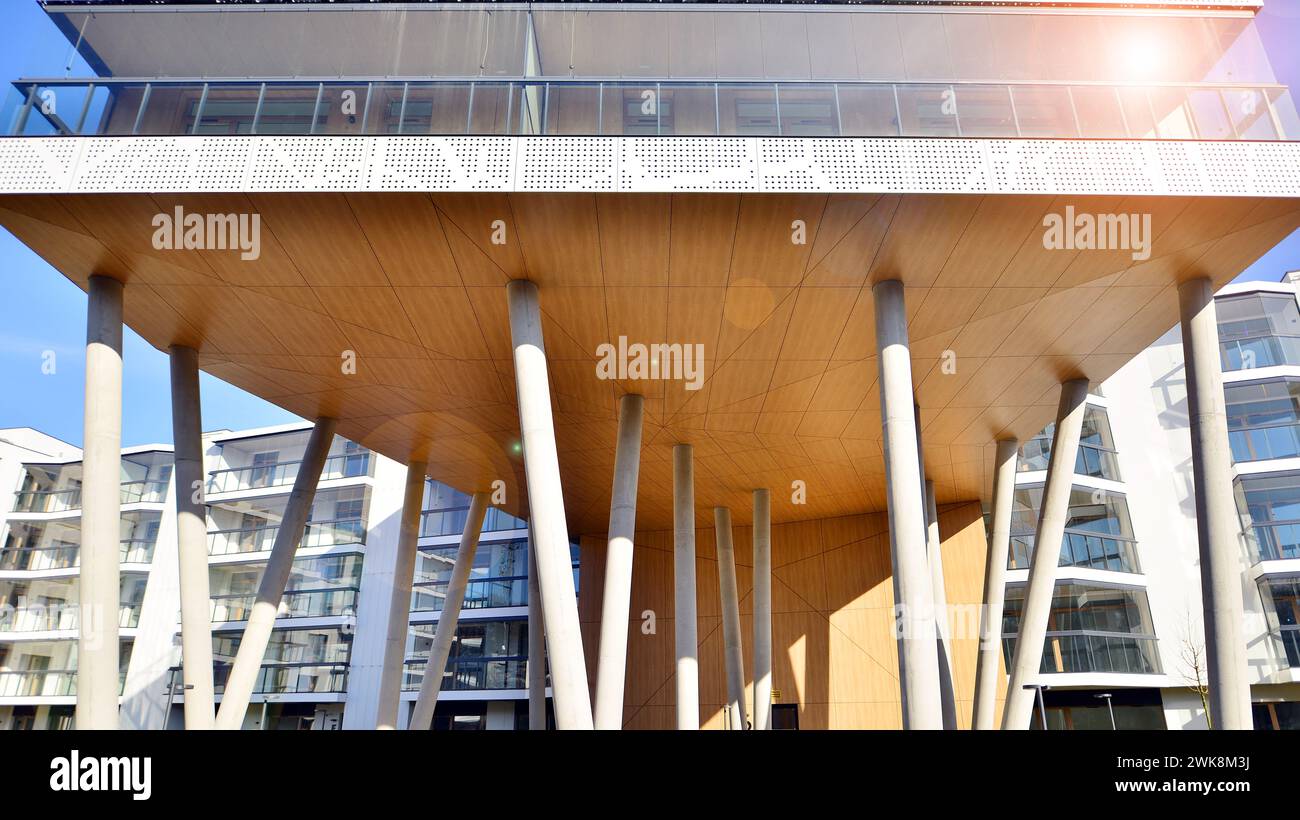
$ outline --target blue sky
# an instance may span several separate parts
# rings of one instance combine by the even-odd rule
[[[0,304],[7,306],[5,323],[0,326],[0,427],[32,426],[76,445],[81,444],[84,379],[85,294],[0,227]],[[168,359],[128,329],[124,346],[123,445],[171,442]],[[0,16],[0,80],[7,81],[23,76],[62,76],[72,49],[32,0],[4,0]],[[238,429],[293,421],[297,417],[217,379],[203,375],[202,388],[204,429]],[[1269,0],[1257,23],[1280,81],[1300,90],[1300,0]],[[1285,270],[1300,269],[1300,234],[1298,230],[1240,275],[1239,280],[1277,280]],[[89,76],[90,70],[78,59],[72,66],[73,76]],[[54,373],[44,373],[48,350],[53,352]]]

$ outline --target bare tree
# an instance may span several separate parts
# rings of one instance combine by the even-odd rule
[[[1189,609],[1186,614],[1184,627],[1180,645],[1180,661],[1182,665],[1185,683],[1189,690],[1197,693],[1200,698],[1208,729],[1213,729],[1212,719],[1208,702],[1209,685],[1206,664],[1206,651],[1200,635],[1200,630],[1196,629]]]

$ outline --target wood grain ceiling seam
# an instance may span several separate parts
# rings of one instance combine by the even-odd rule
[[[1182,205],[1172,217],[1163,229],[1149,238],[1150,248],[1154,249],[1161,237],[1173,230],[1175,226],[1191,204],[1194,198],[1188,197],[1183,199]],[[1075,262],[1082,257],[1084,250],[1076,250],[1071,261],[1061,272],[1050,287],[1055,288],[1069,273]],[[1133,268],[1138,260],[1130,259],[1128,264],[1118,271],[1111,271],[1122,276]],[[1134,197],[1126,197],[1120,200],[1120,207],[1116,210],[1123,214],[1128,203],[1134,201]],[[1142,261],[1154,261],[1187,249],[1177,249]]]
[[[600,275],[601,287],[601,306],[605,314],[606,342],[614,342],[607,337],[612,333],[609,315],[608,294],[609,287],[606,278],[606,266],[604,254],[605,243],[602,234],[599,199],[593,192],[589,195],[596,225],[596,252]],[[617,421],[619,399],[618,380],[609,379],[607,385],[613,407],[614,417]],[[597,351],[592,351],[593,360],[592,367],[595,372],[594,358]]]
[[[364,238],[366,247],[370,252],[378,269],[383,276],[388,288],[393,294],[395,300],[413,334],[420,348],[426,352],[426,358],[432,358],[427,355],[428,349],[425,345],[423,339],[405,306],[403,300],[399,298],[388,273],[384,266],[380,257],[357,215],[350,199],[345,194],[343,199],[355,228]]]

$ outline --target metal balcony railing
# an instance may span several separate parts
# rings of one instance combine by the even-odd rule
[[[3,136],[255,135],[462,135],[797,136],[1280,140],[1300,136],[1283,131],[1293,114],[1285,86],[1274,84],[1192,83],[1118,84],[1049,82],[931,83],[808,81],[769,82],[537,79],[499,80],[466,79],[357,81],[245,80],[202,81],[100,78],[20,80],[0,110]]]
[[[346,693],[349,664],[344,662],[325,663],[315,662],[263,664],[255,681],[253,693],[260,694]],[[214,665],[214,689],[217,694],[223,693],[231,668],[229,664],[220,662]],[[170,670],[174,675],[180,671],[180,666]],[[182,679],[177,674],[175,680]]]
[[[1080,530],[1067,530],[1064,534],[1058,566],[1063,566],[1131,573],[1141,573],[1135,540],[1120,536],[1109,535]],[[1035,534],[1019,534],[1011,538],[1008,562],[1008,569],[1028,569],[1033,554]]]
[[[20,632],[65,631],[76,630],[79,625],[79,608],[77,602],[52,602],[48,604],[0,610],[0,632]],[[119,605],[118,627],[129,628],[138,626],[141,607],[140,603]]]
[[[503,657],[467,658],[449,659],[440,689],[444,691],[477,691],[527,688],[528,660],[524,655]],[[402,688],[407,691],[420,689],[428,663],[426,658],[405,660]]]
[[[48,697],[71,696],[76,695],[76,669],[58,669],[54,670],[24,671],[0,671],[0,697]],[[119,673],[118,693],[121,694],[125,679],[125,669]]]

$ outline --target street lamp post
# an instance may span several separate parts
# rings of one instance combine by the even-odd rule
[[[1112,701],[1112,693],[1102,693],[1094,695],[1094,697],[1105,700],[1108,709],[1112,730],[1117,730]]]

